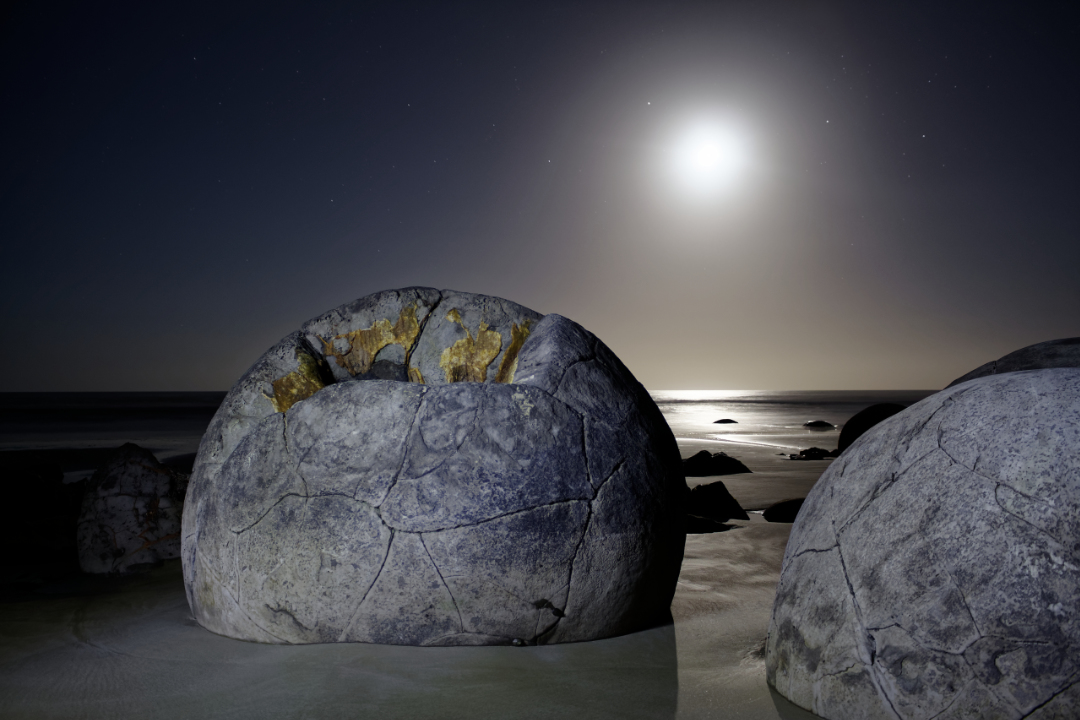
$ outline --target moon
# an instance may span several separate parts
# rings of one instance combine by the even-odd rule
[[[670,170],[674,180],[684,191],[693,196],[711,197],[734,186],[748,165],[749,157],[749,145],[746,137],[733,128],[713,123],[699,123],[684,129],[672,145],[670,156]]]

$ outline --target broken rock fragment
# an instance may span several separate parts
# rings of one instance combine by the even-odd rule
[[[87,483],[77,528],[77,542],[81,569],[88,573],[123,573],[154,565],[162,560],[179,557],[181,545],[181,517],[188,475],[160,464],[150,451],[128,442],[116,450]]]

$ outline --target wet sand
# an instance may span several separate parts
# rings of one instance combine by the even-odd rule
[[[783,552],[791,526],[754,517],[728,532],[690,536],[669,625],[602,641],[542,647],[422,648],[350,644],[277,646],[243,642],[214,635],[195,624],[187,607],[179,560],[139,577],[107,582],[54,583],[40,588],[36,598],[0,604],[0,717],[69,718],[292,718],[296,717],[471,718],[777,718],[812,717],[790,709],[781,714],[765,682],[762,650]]]
[[[765,681],[763,647],[790,524],[768,523],[753,512],[750,519],[725,532],[688,536],[682,571],[672,607],[672,623],[631,635],[593,642],[541,647],[423,648],[351,644],[277,646],[248,643],[214,635],[193,622],[185,598],[179,560],[140,576],[114,580],[81,576],[68,565],[34,569],[8,590],[0,603],[0,718],[587,718],[812,718],[769,691]],[[780,500],[804,496],[830,461],[790,461],[774,447],[688,440],[679,444],[684,458],[701,449],[729,452],[755,471],[749,474],[687,479],[691,486],[721,480],[746,510],[761,510]],[[6,467],[43,468],[55,486],[86,470],[101,450],[66,451],[50,459],[17,452],[3,453]],[[162,459],[189,460],[200,433],[185,432],[184,437],[125,437],[155,448]]]

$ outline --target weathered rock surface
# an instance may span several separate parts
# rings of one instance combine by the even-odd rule
[[[688,458],[682,460],[683,472],[686,477],[702,477],[753,472],[740,461],[723,452],[711,453],[705,449]]]
[[[867,407],[855,414],[844,424],[839,436],[837,449],[838,453],[844,451],[868,430],[884,420],[904,410],[907,406],[895,403],[878,403]]]
[[[989,362],[969,372],[950,383],[947,387],[951,387],[970,380],[990,375],[1029,370],[1071,367],[1080,369],[1080,337],[1051,340],[1039,343],[1014,351],[994,361]]]
[[[1080,522],[1080,369],[1052,369],[987,376],[938,393],[873,427],[832,464],[807,497],[790,535],[770,626],[766,662],[768,682],[791,701],[826,718],[1060,718],[1080,716]]]
[[[601,341],[565,317],[540,314],[500,298],[413,287],[362,298],[311,321],[267,352],[232,388],[203,439],[189,490],[182,554],[189,602],[196,620],[215,633],[275,644],[354,641],[416,645],[522,644],[588,640],[640,629],[663,617],[674,593],[685,537],[685,483],[674,438],[647,392]]]
[[[181,549],[181,518],[188,475],[160,464],[150,451],[128,442],[116,450],[87,483],[77,527],[77,542],[80,568],[86,573],[122,573],[153,565],[162,560],[179,557]]]

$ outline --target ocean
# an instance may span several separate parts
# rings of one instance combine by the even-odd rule
[[[159,453],[160,460],[196,451],[204,431],[226,392],[134,392],[28,393],[0,393],[0,452],[113,447],[132,441]],[[794,452],[813,445],[835,447],[840,428],[852,415],[871,404],[889,402],[909,405],[932,394],[934,390],[888,391],[758,391],[686,390],[678,391],[656,391],[651,393],[681,445],[759,446]],[[823,420],[835,426],[834,430],[812,430],[802,426],[808,420]],[[731,424],[714,424],[719,419],[736,420]]]
[[[66,484],[90,476],[110,449],[130,441],[151,450],[164,463],[189,469],[204,431],[225,396],[225,392],[145,392],[91,393],[0,393],[0,473],[9,481],[12,468],[47,465],[60,471]],[[828,461],[794,462],[787,457],[809,447],[835,448],[840,429],[850,416],[873,403],[888,402],[910,405],[935,392],[930,390],[898,391],[757,391],[686,390],[651,393],[676,437],[684,457],[704,449],[736,456],[758,475],[756,487],[792,475],[798,466],[803,475],[822,472]],[[835,428],[817,431],[803,426],[809,420],[824,420]],[[716,425],[720,418],[736,422]]]
[[[694,718],[735,716],[768,720],[812,717],[769,692],[761,653],[790,524],[769,522],[755,513],[731,531],[689,535],[672,609],[672,624],[601,641],[528,648],[422,648],[356,644],[282,646],[233,641],[202,630],[190,617],[179,562],[173,559],[149,573],[119,578],[80,576],[73,534],[81,499],[80,483],[120,443],[135,442],[176,467],[190,466],[201,437],[225,393],[25,393],[0,395],[0,480],[9,492],[0,508],[0,540],[9,550],[0,566],[1,645],[0,702],[20,716],[47,716],[75,712],[97,716],[206,717],[226,711],[239,717],[293,716],[308,711],[324,716],[374,713],[392,717],[534,717],[539,707],[544,717]],[[793,461],[787,456],[809,446],[835,448],[839,427],[863,407],[879,402],[913,403],[931,392],[820,392],[682,391],[652,393],[687,456],[701,449],[721,450],[742,460],[752,472],[721,478],[732,494],[751,514],[781,499],[804,497],[831,460]],[[838,428],[814,431],[802,427],[809,420],[825,420]],[[720,479],[688,478],[691,485]]]

